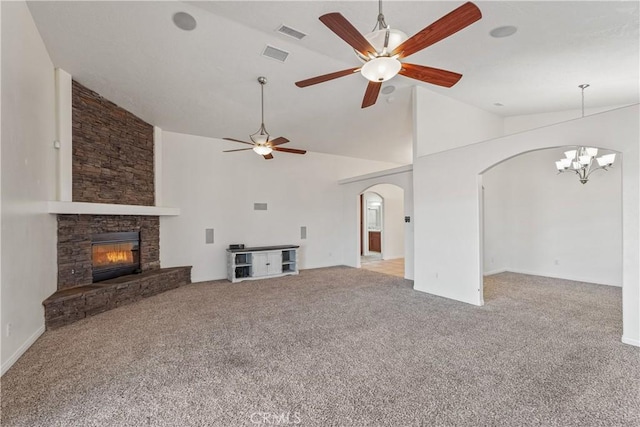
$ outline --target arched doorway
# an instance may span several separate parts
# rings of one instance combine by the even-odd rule
[[[404,278],[413,280],[414,276],[414,218],[413,165],[407,165],[396,168],[385,170],[365,175],[344,179],[339,182],[343,189],[347,230],[344,241],[345,256],[344,261],[345,265],[357,268],[361,268],[360,249],[360,232],[361,228],[360,213],[360,195],[379,184],[388,184],[402,189],[403,199],[402,218],[401,222],[403,230],[404,242]]]
[[[391,184],[377,184],[368,188],[359,195],[360,204],[359,227],[360,267],[366,269],[402,277],[406,276],[404,261],[405,255],[404,204],[404,191],[401,187]]]
[[[554,162],[563,156],[564,151],[574,148],[569,146],[531,151],[511,158],[493,166],[482,173],[481,205],[482,267],[484,277],[507,271],[543,277],[616,286],[622,287],[622,190],[621,157],[618,152],[618,164],[611,168],[593,173],[586,184],[581,184],[575,174],[558,175]],[[483,295],[486,300],[487,296],[483,285]]]

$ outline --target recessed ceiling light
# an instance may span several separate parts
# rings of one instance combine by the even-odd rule
[[[185,12],[178,12],[173,15],[173,21],[176,26],[181,29],[186,31],[190,31],[196,28],[197,24],[195,18],[191,15]]]
[[[391,85],[388,85],[383,88],[382,88],[381,92],[384,94],[390,94],[394,92],[395,90],[395,86]]]
[[[495,38],[501,38],[508,37],[516,33],[517,31],[517,27],[513,26],[503,26],[495,28],[489,32],[490,35]]]

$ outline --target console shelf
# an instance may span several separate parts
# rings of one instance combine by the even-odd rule
[[[253,247],[239,249],[227,249],[227,262],[228,280],[235,283],[246,280],[252,280],[290,275],[295,275],[299,274],[298,265],[298,250],[299,246],[293,245],[283,245],[279,246]]]

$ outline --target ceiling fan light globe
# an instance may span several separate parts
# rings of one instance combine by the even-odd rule
[[[375,82],[383,82],[395,77],[401,69],[401,62],[392,57],[379,57],[366,62],[361,69],[361,74],[370,81]]]
[[[387,29],[382,29],[367,34],[365,37],[369,42],[376,50],[379,54],[383,51],[385,38]],[[396,29],[389,29],[389,39],[387,47],[387,51],[391,52],[398,46],[409,38],[406,33]]]
[[[266,155],[270,154],[273,150],[272,151],[272,147],[265,145],[256,145],[253,147],[253,151],[260,155]]]
[[[253,134],[255,135],[250,135],[250,139],[255,143],[261,145],[265,145],[268,141],[269,135],[267,134]]]

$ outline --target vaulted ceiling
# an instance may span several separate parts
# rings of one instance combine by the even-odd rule
[[[64,2],[29,2],[29,7],[55,66],[70,72],[76,80],[153,124],[166,130],[212,137],[231,137],[245,140],[260,126],[260,87],[256,77],[265,76],[269,79],[265,91],[265,123],[272,136],[284,136],[291,140],[290,146],[314,151],[407,164],[411,162],[411,86],[418,85],[502,116],[540,113],[580,108],[579,83],[590,83],[586,98],[588,108],[639,103],[639,5],[638,1],[568,2],[477,1],[484,18],[467,28],[409,58],[410,62],[459,72],[464,76],[454,88],[446,89],[398,76],[382,85],[396,87],[391,94],[381,94],[376,105],[362,110],[360,106],[367,81],[358,74],[302,89],[294,86],[295,81],[360,65],[351,48],[317,19],[327,12],[341,12],[362,34],[372,31],[379,11],[377,1],[350,1]],[[383,6],[387,24],[412,35],[462,4],[457,1],[384,1]],[[183,31],[172,23],[172,16],[179,11],[190,13],[198,23],[193,31]],[[267,44],[290,53],[284,64],[261,55]],[[493,38],[488,34],[493,28],[508,24],[519,28],[511,38]],[[275,31],[283,24],[308,34],[299,41]],[[225,141],[223,149],[239,148]]]

